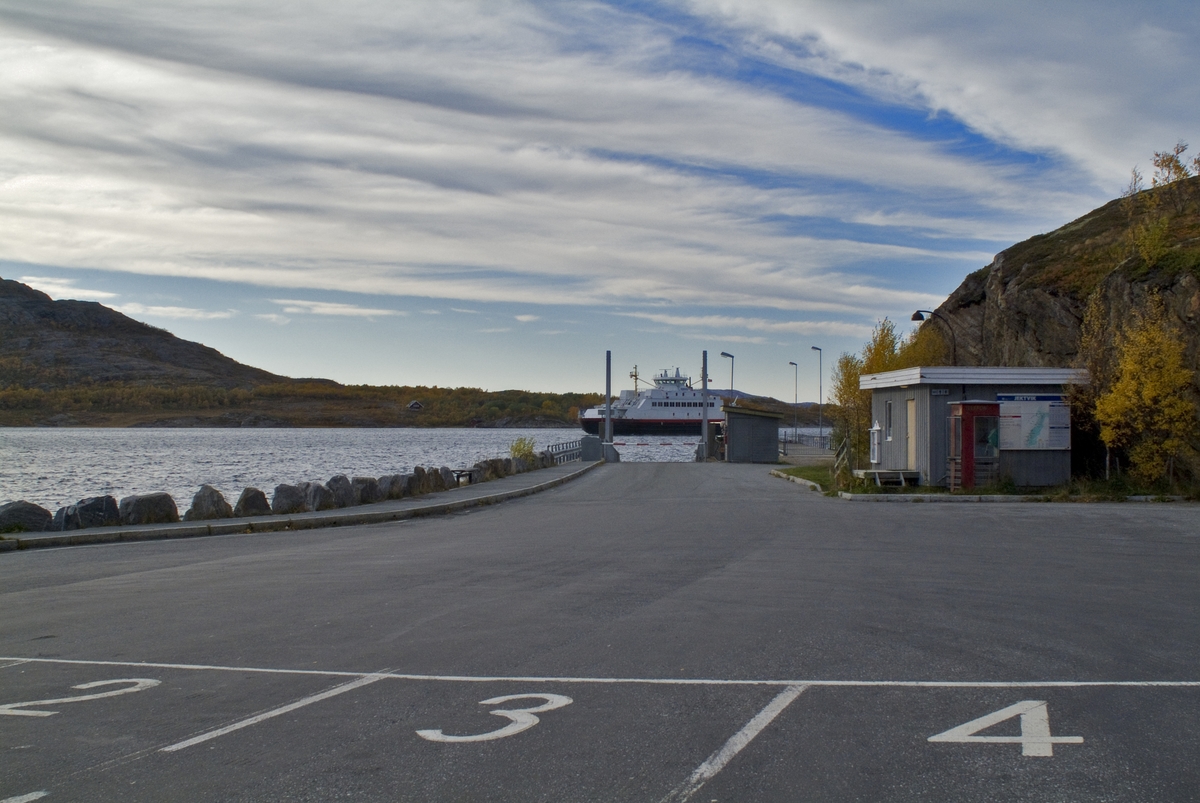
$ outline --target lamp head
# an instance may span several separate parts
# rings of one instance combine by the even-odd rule
[[[797,363],[793,361],[789,361],[788,365],[797,366],[798,368],[798,364]]]
[[[922,315],[923,311],[919,310],[915,311],[911,317],[911,321],[918,322],[924,321],[926,316]]]
[[[819,347],[814,346],[810,346],[811,350],[815,350],[819,352],[820,352],[823,350]]]
[[[732,359],[734,358],[734,355],[730,354],[726,352],[721,352],[720,356]]]

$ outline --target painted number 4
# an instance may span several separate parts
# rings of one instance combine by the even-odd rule
[[[1022,745],[1022,756],[1053,757],[1053,744],[1081,744],[1085,740],[1078,736],[1051,736],[1048,711],[1046,702],[1029,700],[1017,703],[928,738],[929,742],[1016,744]],[[977,734],[981,731],[1018,716],[1020,720],[1021,736],[981,736]]]

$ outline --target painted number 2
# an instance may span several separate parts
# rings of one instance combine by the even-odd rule
[[[25,710],[32,706],[44,706],[65,704],[111,697],[144,690],[159,685],[159,680],[130,678],[90,682],[73,686],[72,689],[85,690],[120,684],[134,684],[107,691],[62,698],[13,703],[0,705],[0,715],[42,717],[53,716],[57,711]]]
[[[542,704],[530,707],[493,709],[489,714],[509,719],[509,724],[496,730],[481,734],[458,736],[444,734],[441,729],[429,730],[418,730],[417,734],[428,741],[452,743],[489,741],[515,735],[531,728],[540,721],[536,714],[564,707],[574,701],[569,697],[553,694],[517,694],[492,698],[480,702],[479,705],[497,705],[522,700],[542,700]]]
[[[1034,701],[1030,700],[1017,703],[928,738],[929,742],[1021,744],[1023,756],[1053,757],[1053,744],[1081,744],[1085,740],[1078,736],[1062,736],[1056,737],[1051,735],[1047,705],[1045,701]],[[979,736],[978,732],[1018,716],[1020,717],[1021,736]]]

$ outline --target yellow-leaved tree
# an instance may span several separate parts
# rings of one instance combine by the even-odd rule
[[[872,425],[871,416],[871,391],[860,389],[860,376],[905,368],[948,364],[945,339],[933,328],[922,326],[905,337],[899,335],[893,322],[886,318],[876,325],[868,342],[864,345],[861,356],[844,352],[836,361],[831,377],[831,399],[836,406],[833,418],[833,442],[836,446],[847,440],[851,454],[851,463],[856,467],[866,465],[869,450],[868,431]]]
[[[1100,437],[1106,446],[1124,448],[1129,456],[1133,478],[1148,483],[1173,479],[1180,460],[1194,455],[1193,445],[1199,431],[1192,371],[1186,367],[1183,342],[1172,330],[1161,300],[1153,295],[1143,307],[1133,313],[1131,322],[1117,337],[1114,376],[1110,387],[1099,395],[1095,405],[1095,417],[1100,427]]]

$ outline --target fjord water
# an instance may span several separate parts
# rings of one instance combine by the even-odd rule
[[[514,439],[531,436],[538,450],[553,444],[577,440],[583,433],[577,429],[397,429],[225,429],[1,428],[0,433],[0,504],[22,499],[53,510],[89,496],[110,495],[116,497],[161,491],[170,492],[182,514],[201,484],[208,483],[219,489],[232,503],[246,486],[258,487],[270,495],[276,484],[326,480],[337,474],[365,476],[410,472],[414,466],[464,468],[482,459],[507,456]],[[699,436],[656,436],[638,439],[648,445],[619,448],[623,461],[690,461]]]

